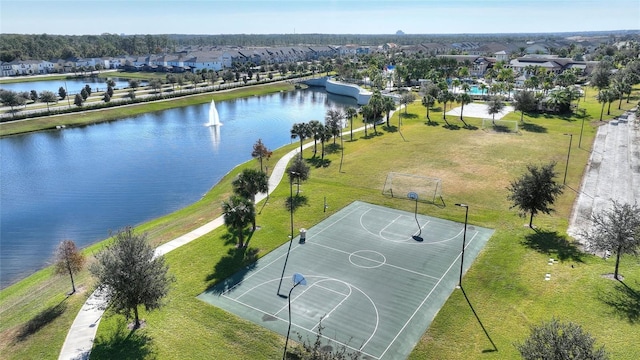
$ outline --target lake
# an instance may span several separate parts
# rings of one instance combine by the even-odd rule
[[[71,239],[81,248],[108,237],[110,230],[116,231],[127,225],[136,225],[179,209],[196,201],[234,167],[250,159],[253,144],[260,138],[271,151],[291,142],[290,130],[293,123],[323,120],[327,110],[331,108],[357,107],[355,99],[328,94],[322,89],[301,90],[220,102],[216,106],[222,125],[218,127],[204,126],[208,122],[210,103],[150,113],[119,121],[74,128],[9,137],[0,139],[0,267],[0,287],[5,287],[50,264],[56,247],[61,240]]]
[[[8,90],[18,92],[36,90],[39,95],[43,91],[50,91],[57,94],[60,87],[66,88],[67,94],[73,94],[80,93],[83,88],[88,84],[92,89],[93,92],[100,91],[105,91],[107,87],[105,78],[91,77],[62,80],[48,80],[44,79],[40,81],[11,83],[4,83],[0,84],[0,89]],[[122,89],[129,86],[129,80],[127,79],[112,77],[116,84],[115,89]],[[144,81],[140,81],[141,86],[145,85],[149,82]]]

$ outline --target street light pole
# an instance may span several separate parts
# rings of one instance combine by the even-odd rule
[[[289,245],[282,272],[277,292],[278,296],[282,297],[285,295],[281,295],[280,292],[281,287],[286,267],[294,236],[294,231],[293,208],[293,190],[292,192],[293,184],[293,177],[299,174],[290,170],[290,197],[289,201],[290,213],[290,223],[291,229]]]
[[[464,207],[465,209],[465,219],[463,235],[463,239],[461,255],[460,268],[459,280],[458,287],[462,287],[463,266],[464,260],[464,255],[466,243],[467,221],[468,223],[468,205],[461,203],[456,203],[455,205],[460,207]]]
[[[564,186],[566,183],[566,181],[568,169],[570,155],[572,140],[572,134],[565,134],[563,135],[568,135],[570,136],[570,140],[568,152],[566,164],[564,177],[563,184]]]
[[[579,148],[581,148],[581,143],[583,132],[584,122],[585,120],[583,115],[581,129],[580,133],[579,144]]]
[[[294,273],[292,281],[293,279],[294,284],[291,288],[289,292],[288,301],[288,319],[289,321],[287,334],[284,349],[283,356],[283,360],[287,359],[286,358],[287,347],[290,334],[291,324],[291,296],[293,289],[300,285],[306,285],[306,280],[303,275],[299,273]]]

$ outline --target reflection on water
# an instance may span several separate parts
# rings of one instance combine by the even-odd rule
[[[71,239],[81,248],[108,236],[110,230],[117,230],[127,225],[135,225],[174,211],[196,201],[237,164],[250,160],[253,145],[260,137],[267,148],[274,150],[291,142],[290,130],[293,123],[314,119],[323,120],[328,106],[324,103],[327,98],[331,107],[357,106],[354,99],[331,95],[316,89],[311,89],[218,102],[216,106],[223,126],[206,127],[210,106],[206,104],[145,114],[127,120],[0,139],[0,285],[4,287],[48,264],[57,245],[61,240]]]

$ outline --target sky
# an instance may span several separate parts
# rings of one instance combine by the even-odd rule
[[[640,0],[296,0],[186,0],[182,1],[168,0],[0,0],[0,33],[77,35],[110,33],[115,34],[296,34],[306,33],[341,34],[393,34],[400,30],[407,34],[518,33],[533,33],[621,30],[640,30]]]

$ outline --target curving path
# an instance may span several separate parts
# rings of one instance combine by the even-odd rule
[[[89,359],[90,354],[98,327],[99,323],[106,308],[107,303],[104,292],[96,290],[90,296],[82,307],[71,326],[61,350],[58,360],[70,360]],[[155,256],[163,255],[200,237],[216,229],[224,224],[223,215],[192,231],[162,245],[155,249]],[[256,203],[260,202],[273,192],[284,176],[288,162],[298,153],[299,148],[298,147],[281,157],[274,167],[268,181],[268,194],[261,193],[256,196]],[[313,142],[309,142],[303,145],[303,149],[313,146]],[[364,127],[354,129],[354,132],[364,131]],[[343,132],[347,136],[350,132]]]

